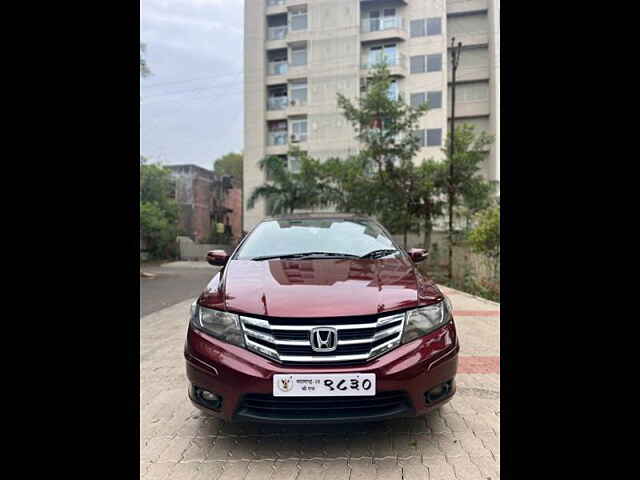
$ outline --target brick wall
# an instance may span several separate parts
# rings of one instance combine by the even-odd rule
[[[234,211],[228,215],[229,222],[231,226],[233,236],[236,240],[240,238],[242,227],[242,192],[240,188],[235,187],[227,191],[224,203],[225,207]]]

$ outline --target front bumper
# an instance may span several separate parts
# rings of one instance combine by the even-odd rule
[[[426,336],[399,347],[365,364],[353,366],[304,366],[282,365],[255,354],[245,349],[225,343],[189,327],[185,344],[186,373],[190,383],[189,397],[195,406],[227,421],[258,421],[284,423],[318,423],[380,420],[391,418],[421,415],[447,402],[455,392],[455,376],[457,368],[459,347],[454,320]],[[272,379],[274,374],[291,373],[376,373],[376,397],[317,397],[304,399],[304,406],[318,405],[317,413],[298,413],[293,402],[300,402],[299,397],[272,397]],[[205,407],[192,392],[195,385],[222,397],[222,406],[215,410]],[[434,402],[426,403],[425,392],[450,381],[448,394]],[[260,404],[264,408],[254,408]]]

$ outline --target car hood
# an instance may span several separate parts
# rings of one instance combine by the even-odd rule
[[[389,312],[430,304],[442,300],[442,294],[431,280],[417,272],[411,260],[403,256],[399,258],[371,259],[345,259],[271,260],[266,261],[234,260],[228,262],[223,271],[214,278],[198,300],[201,305],[241,313],[277,317],[327,317],[367,315]]]

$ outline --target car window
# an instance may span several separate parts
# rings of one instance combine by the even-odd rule
[[[256,257],[272,255],[283,255],[308,252],[327,252],[342,253],[361,256],[374,250],[395,248],[392,241],[386,234],[379,225],[372,221],[365,220],[308,219],[300,220],[276,220],[263,222],[249,235],[237,254],[236,259],[250,259]]]

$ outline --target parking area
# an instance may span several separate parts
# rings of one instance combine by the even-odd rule
[[[262,424],[228,424],[208,417],[192,406],[187,397],[183,350],[191,298],[140,318],[140,476],[145,479],[252,480],[393,479],[499,479],[500,444],[500,353],[499,349],[500,305],[441,286],[452,302],[461,343],[461,354],[457,379],[458,390],[452,401],[438,411],[421,418],[393,420],[379,423],[314,426],[286,426]]]

